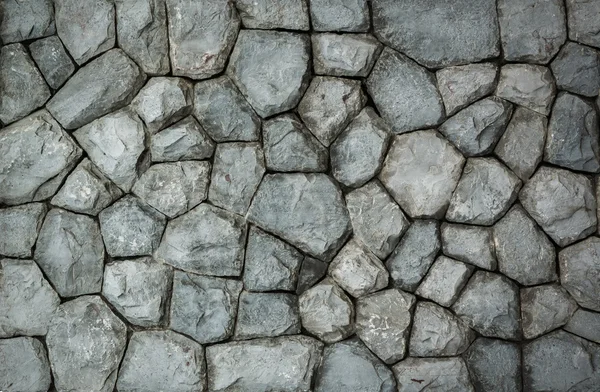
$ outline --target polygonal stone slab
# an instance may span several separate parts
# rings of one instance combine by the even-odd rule
[[[545,115],[550,114],[550,109],[556,93],[556,89],[553,76],[549,68],[537,65],[525,64],[508,64],[501,67],[500,76],[496,90],[497,96]]]
[[[398,390],[416,391],[439,390],[475,392],[469,378],[469,373],[463,359],[459,357],[445,358],[411,358],[404,359],[392,368],[398,382]]]
[[[0,39],[5,44],[43,37],[54,34],[55,30],[54,15],[54,9],[52,0],[32,0],[30,1],[5,1],[2,5],[2,11],[0,17]]]
[[[366,32],[370,26],[369,8],[367,5],[367,0],[353,0],[349,1],[331,0],[311,0],[310,5],[310,10],[312,26],[315,31],[332,31],[355,32]]]
[[[496,270],[496,258],[493,239],[491,230],[486,227],[446,223],[441,224],[441,236],[443,251],[444,254],[455,259],[489,270]]]
[[[151,136],[149,148],[153,162],[168,162],[192,159],[197,160],[210,158],[213,154],[215,148],[215,144],[198,123],[194,117],[188,116],[177,123]]]
[[[383,47],[373,36],[366,34],[342,34],[324,33],[311,35],[313,54],[313,65],[315,73],[321,75],[358,77],[367,77]]]
[[[47,207],[41,203],[32,203],[8,208],[0,209],[0,242],[0,254],[8,257],[23,258],[31,257],[32,253],[32,249],[36,242],[43,221],[47,211]]]
[[[460,292],[473,272],[473,267],[464,263],[452,259],[444,256],[439,256],[433,264],[415,292],[419,296],[433,301],[443,306],[448,307],[452,305],[456,300]]]
[[[298,30],[309,30],[308,4],[306,0],[237,0],[235,4],[240,15],[243,26],[250,29],[275,29]]]
[[[562,286],[567,289],[576,301],[582,306],[600,312],[600,281],[597,277],[600,270],[600,238],[596,237],[591,237],[583,241],[562,250],[559,254],[560,275]]]
[[[492,390],[520,392],[522,387],[521,378],[521,352],[520,348],[516,343],[508,342],[502,340],[483,338],[478,338],[471,345],[464,357],[476,392],[484,392]]]
[[[12,339],[4,339],[0,340],[0,363],[4,364],[0,370],[0,388],[7,391],[12,390],[17,391],[40,392],[45,392],[49,390],[52,380],[50,366],[44,346],[39,340],[27,337],[19,337]]]
[[[50,37],[38,40],[29,45],[29,49],[32,57],[40,70],[49,86],[54,89],[57,89],[65,83],[68,78],[72,75],[75,70],[73,62],[67,53],[60,39],[55,35]]]
[[[296,290],[296,294],[300,295],[318,282],[326,275],[329,263],[325,262],[309,257],[304,257],[300,270],[298,274],[298,281]]]
[[[524,339],[533,339],[566,324],[577,308],[577,304],[564,288],[557,284],[553,284],[521,289],[520,293],[523,335]]]
[[[568,323],[562,328],[565,330],[586,339],[600,344],[600,313],[589,311],[579,308],[572,316]]]
[[[600,47],[600,38],[597,34],[600,29],[600,22],[597,16],[600,15],[600,5],[593,1],[581,0],[566,0],[569,37],[572,40],[596,47]]]
[[[551,68],[556,80],[557,87],[573,93],[591,97],[597,96],[600,89],[600,53],[586,46],[567,41],[551,64]]]
[[[298,301],[296,296],[292,294],[280,293],[253,293],[244,291],[240,295],[234,335],[234,339],[239,340],[250,339],[262,337],[274,337],[283,335],[298,334],[301,332],[301,327],[300,318],[298,310]]]

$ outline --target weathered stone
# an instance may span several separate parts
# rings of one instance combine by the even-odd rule
[[[597,276],[600,270],[600,238],[596,237],[590,237],[590,238],[562,250],[559,254],[559,262],[561,283],[581,306],[596,311],[600,311],[600,281]]]
[[[524,339],[533,339],[566,324],[577,308],[577,304],[564,288],[557,284],[552,284],[522,289],[520,293],[523,335]]]
[[[204,391],[206,372],[203,347],[194,341],[180,334],[167,330],[165,331],[150,331],[136,332],[132,335],[120,369],[116,386],[120,392],[143,392],[157,390],[171,390],[181,392],[189,392]]]
[[[131,58],[137,62],[145,73],[152,75],[164,75],[170,71],[170,66],[168,54],[169,45],[167,33],[167,26],[165,0],[116,0],[116,31],[119,45]]]
[[[303,259],[303,255],[293,247],[253,226],[252,226],[249,231],[245,257],[243,280],[245,289],[252,291],[274,291],[278,290],[295,291],[298,279],[299,270]]]
[[[359,298],[356,303],[356,334],[367,346],[374,353],[383,361],[388,364],[395,363],[404,358],[408,344],[409,329],[411,324],[411,313],[416,301],[415,296],[396,289],[390,289]]]
[[[206,199],[208,190],[210,167],[209,162],[181,161],[157,164],[150,167],[139,179],[132,188],[132,192],[145,202],[170,218],[178,216],[190,210]]]
[[[553,76],[549,68],[537,65],[525,64],[507,64],[502,67],[500,71],[500,75],[496,91],[497,96],[545,115],[550,114],[550,109],[556,93],[556,89]]]
[[[398,2],[394,0],[374,0],[372,4],[373,10],[373,23],[376,36],[384,43],[414,59],[425,66],[433,68],[464,64],[498,56],[500,53],[498,21],[496,10],[496,1],[486,0],[474,2],[470,0],[459,0],[441,3],[435,0],[411,0]]]
[[[298,274],[298,282],[296,292],[298,295],[301,294],[307,290],[312,287],[326,275],[328,267],[328,263],[309,257],[305,257],[302,263],[300,270]]]
[[[122,191],[112,182],[105,177],[102,173],[89,159],[85,158],[70,174],[63,185],[52,199],[51,203],[56,206],[78,213],[82,213],[90,215],[96,215],[123,195]]]
[[[415,220],[406,232],[393,252],[386,262],[387,267],[394,286],[407,291],[414,292],[421,281],[429,269],[441,247],[439,222],[430,220]]]
[[[166,218],[161,214],[132,196],[127,195],[104,210],[99,215],[102,235],[108,254],[114,257],[128,257],[150,255],[158,246],[166,224]]]
[[[478,338],[471,345],[464,357],[469,371],[471,380],[477,392],[495,391],[518,392],[522,391],[521,372],[521,352],[520,348],[517,344],[500,340],[484,338]]]
[[[208,391],[231,391],[237,389],[241,391],[264,391],[269,389],[284,392],[310,391],[314,374],[320,362],[323,344],[315,339],[299,335],[295,336],[266,339],[258,339],[242,342],[233,342],[207,347],[206,352],[208,372]]]
[[[250,29],[270,29],[309,30],[308,4],[306,0],[237,0],[235,4],[240,15],[243,26]]]
[[[422,297],[433,301],[443,306],[448,307],[452,305],[467,282],[473,271],[473,267],[464,263],[452,259],[445,256],[438,257],[417,289],[415,293]]]
[[[0,319],[0,337],[5,338],[20,335],[26,335],[30,336],[43,335],[47,333],[49,323],[60,302],[58,295],[46,280],[35,262],[28,260],[4,259],[0,261]]]
[[[134,62],[126,56],[121,49],[113,49],[93,60],[77,71],[53,97],[47,104],[48,111],[67,129],[73,129],[78,128],[106,114],[114,111],[130,103],[133,98],[143,85],[146,78],[144,74]]]
[[[496,258],[491,229],[484,227],[445,223],[441,224],[441,236],[443,252],[445,255],[487,270],[496,270]]]
[[[516,199],[522,183],[518,177],[502,164],[494,158],[470,158],[465,165],[463,174],[455,190],[446,214],[446,219],[454,222],[483,225],[490,225],[495,223],[510,207]]]
[[[375,112],[372,108],[368,107],[361,111],[335,141],[331,146],[331,163],[333,175],[339,182],[347,186],[354,187],[362,186],[379,172],[386,154],[390,137],[390,132],[388,126]]]
[[[331,259],[341,247],[350,234],[351,226],[349,215],[343,201],[342,193],[330,177],[323,174],[311,174],[295,173],[293,174],[267,174],[263,179],[254,197],[248,213],[248,219],[260,227],[281,237],[293,245],[315,257],[322,259]]]
[[[105,265],[102,294],[130,323],[143,327],[152,327],[161,325],[165,315],[165,310],[172,282],[172,272],[169,266],[154,262],[149,258],[116,261]]]
[[[313,65],[315,73],[321,75],[358,77],[367,77],[382,49],[382,45],[373,36],[366,34],[343,34],[323,33],[311,35],[313,54]]]
[[[349,1],[331,0],[310,0],[310,10],[312,26],[315,31],[330,31],[353,32],[366,32],[370,27],[370,18],[367,0],[353,0]]]
[[[4,46],[0,49],[0,80],[2,80],[2,89],[0,89],[0,120],[4,123],[10,123],[24,117],[36,109],[44,105],[51,95],[50,90],[36,66],[23,45],[19,44],[13,44]]]
[[[183,76],[195,79],[205,79],[219,73],[223,70],[234,43],[240,27],[240,19],[233,3],[228,1],[201,0],[192,2],[185,0],[166,0],[168,18],[168,30],[171,67],[173,76]]]
[[[534,173],[537,167],[542,160],[546,138],[547,122],[547,118],[540,114],[522,107],[517,107],[504,133],[497,144],[494,153],[518,176],[525,182]]]
[[[562,0],[498,0],[498,17],[504,58],[509,61],[521,61],[537,63],[548,63],[558,51],[567,38],[566,18],[564,6]]]
[[[319,76],[315,76],[298,106],[298,112],[301,118],[308,128],[324,146],[328,147],[340,133],[364,107],[367,98],[362,90],[360,81],[348,79]]]
[[[80,215],[59,209],[53,209],[48,212],[41,228],[35,250],[34,258],[56,290],[63,297],[70,297],[100,292],[101,290],[105,251],[98,223],[86,215]]]
[[[0,370],[0,389],[9,391],[45,392],[49,390],[52,381],[50,365],[47,356],[46,350],[43,345],[39,340],[28,337],[18,337],[13,339],[6,339],[0,340],[0,363],[4,364]]]
[[[351,335],[354,331],[354,306],[348,297],[330,278],[326,278],[318,284],[302,293],[299,298],[299,311],[301,318],[303,328],[323,341],[327,343],[333,343],[342,340]]]
[[[228,143],[226,144],[218,144],[215,153],[215,157],[212,170],[208,199],[215,205],[236,213],[242,215],[246,213],[265,172],[264,155],[259,143]]]
[[[227,73],[246,97],[256,112],[263,117],[271,116],[293,108],[297,105],[308,85],[310,41],[307,35],[276,31],[242,30],[239,34],[227,68]]]
[[[9,1],[2,2],[0,17],[0,40],[5,44],[43,37],[50,35],[55,33],[54,13],[54,9],[52,0]]]
[[[577,94],[593,97],[598,95],[600,88],[600,53],[586,46],[567,41],[551,64],[552,73],[556,79],[556,83],[558,88]]]
[[[73,62],[67,53],[60,39],[55,35],[50,37],[38,40],[29,45],[31,55],[48,84],[53,89],[59,89],[73,73],[75,69]]]
[[[509,102],[496,97],[492,97],[481,100],[462,110],[442,124],[438,130],[463,153],[466,157],[486,155],[491,152],[502,135],[511,118],[513,107]]]
[[[394,133],[404,133],[417,129],[435,126],[442,122],[444,118],[444,109],[442,100],[436,86],[434,75],[404,55],[386,47],[380,56],[366,82],[366,86],[375,104],[382,116],[391,126]]]
[[[595,2],[586,0],[566,0],[569,39],[600,48],[600,36],[597,35],[600,28],[600,19],[597,18],[600,14],[600,5]]]
[[[263,125],[263,145],[267,170],[268,169],[281,172],[323,172],[327,170],[328,164],[328,150],[310,133],[299,119],[293,114],[285,114],[266,121]]]
[[[515,340],[520,339],[520,315],[518,286],[502,275],[477,270],[471,278],[452,308],[459,317],[472,328],[484,336]]]
[[[298,310],[298,301],[296,296],[292,294],[280,293],[254,293],[243,291],[239,298],[239,306],[234,334],[234,339],[241,340],[262,337],[274,337],[283,335],[298,334],[301,332],[301,325]]]
[[[47,212],[47,207],[41,203],[33,203],[4,209],[0,209],[0,241],[0,255],[18,258],[29,258],[32,254],[32,249],[36,242],[42,223]]]
[[[596,230],[597,219],[596,214],[596,202],[591,182],[587,177],[562,169],[546,167],[541,167],[525,185],[519,195],[519,200],[523,206],[542,228],[559,246],[563,247],[588,236]]]
[[[169,222],[155,256],[160,261],[165,262],[177,268],[203,274],[221,276],[241,276],[244,256],[244,247],[246,235],[246,225],[242,218],[234,214],[208,204],[203,203],[185,214]]]
[[[383,184],[408,215],[414,218],[427,217],[442,218],[449,204],[452,194],[459,180],[465,160],[458,150],[438,133],[432,130],[413,132],[397,136],[393,139],[379,176]]]
[[[354,338],[325,347],[321,366],[316,377],[315,392],[344,392],[348,391],[381,392],[396,392],[396,383],[393,374],[360,340]]]
[[[211,158],[215,149],[215,144],[198,123],[194,117],[189,116],[175,124],[151,136],[150,143],[150,149],[151,157],[153,162],[168,162],[192,159],[197,160]]]
[[[447,67],[436,72],[437,83],[440,94],[443,99],[447,115],[451,115],[480,99],[490,94],[494,91],[496,84],[496,76],[498,72],[498,66],[492,63],[482,63],[478,64],[471,64],[460,66]]]
[[[556,256],[554,246],[544,233],[519,205],[515,205],[501,220],[496,223],[493,229],[495,248],[499,271],[509,277],[526,286],[536,285],[553,281],[557,279],[555,262]]]
[[[170,329],[188,335],[200,343],[205,344],[225,340],[233,334],[234,324],[238,307],[238,298],[242,290],[242,283],[236,280],[202,276],[175,271],[173,281],[173,291],[170,308]]]
[[[473,392],[474,390],[469,378],[468,370],[463,359],[459,357],[454,357],[450,358],[408,358],[392,367],[398,383],[398,391],[435,391],[436,389],[442,391]]]
[[[579,336],[596,343],[600,343],[600,313],[598,313],[589,311],[579,308],[572,316],[568,323],[562,328],[565,330]]]

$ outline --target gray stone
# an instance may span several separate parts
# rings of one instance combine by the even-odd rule
[[[59,209],[53,209],[48,212],[41,228],[35,250],[34,258],[61,297],[70,297],[100,292],[101,290],[105,251],[98,223],[86,215],[80,215]]]
[[[541,167],[525,185],[519,195],[519,200],[523,206],[542,228],[559,246],[563,247],[588,236],[596,230],[597,219],[596,214],[596,203],[591,181],[585,176],[562,169],[547,167]]]
[[[31,55],[48,84],[53,89],[59,89],[73,73],[75,69],[73,62],[67,53],[60,39],[55,35],[50,37],[38,40],[29,45]]]
[[[375,392],[396,392],[396,383],[393,374],[360,340],[354,338],[325,347],[322,362],[316,377],[315,392],[343,392],[350,391]]]
[[[82,213],[90,215],[96,215],[123,195],[122,191],[112,182],[105,177],[102,173],[89,159],[85,158],[81,162],[69,175],[62,186],[56,194],[51,200],[52,205],[59,207],[78,213]]]
[[[535,222],[520,205],[515,205],[502,219],[495,224],[493,232],[498,268],[500,272],[523,285],[530,286],[557,280],[555,259],[556,253],[553,244]]]
[[[33,0],[27,1],[9,0],[2,3],[0,11],[0,40],[5,44],[43,37],[50,35],[55,33],[54,13],[54,9],[52,0]]]
[[[595,173],[600,172],[600,148],[598,140],[600,136],[598,129],[599,123],[597,112],[593,104],[588,102],[577,96],[567,93],[560,93],[554,104],[548,127],[548,135],[546,141],[544,161],[570,169]]]
[[[20,119],[29,114],[36,109],[44,105],[51,95],[50,90],[36,66],[25,48],[22,44],[12,44],[0,48],[0,78],[2,81],[2,88],[0,91],[0,121],[7,124]]]
[[[127,108],[107,115],[96,120],[74,132],[73,135],[87,153],[90,160],[113,182],[125,192],[129,192],[138,177],[139,172],[143,172],[149,164],[148,160],[144,153],[146,139],[144,125],[137,115]]]
[[[230,58],[227,73],[233,80],[257,113],[263,117],[271,116],[294,108],[300,100],[308,84],[310,71],[309,64],[310,41],[307,35],[276,31],[242,30],[239,34],[235,47]]]
[[[315,339],[299,335],[265,339],[258,339],[242,342],[233,342],[207,347],[206,352],[208,372],[208,390],[216,392],[221,391],[241,391],[256,392],[270,390],[281,392],[306,392],[310,390],[314,374],[320,362],[323,344]]]
[[[328,263],[309,257],[305,257],[302,263],[300,270],[298,274],[298,282],[296,292],[298,295],[301,294],[307,290],[312,287],[326,275],[328,267]]]
[[[491,229],[485,227],[445,223],[441,224],[441,236],[443,252],[445,255],[487,270],[495,270],[497,264]]]
[[[0,315],[0,337],[4,338],[20,335],[37,336],[35,335],[46,335],[51,318],[61,302],[59,297],[44,277],[41,271],[34,261],[27,260],[3,259],[0,263]]]
[[[152,331],[134,332],[131,338],[120,369],[116,386],[120,392],[143,392],[161,390],[169,390],[181,392],[191,392],[204,391],[206,372],[203,347],[194,341],[182,335],[167,330],[165,331]]]
[[[540,114],[522,107],[517,107],[514,112],[510,122],[495,148],[494,153],[518,176],[524,181],[528,180],[534,172],[542,160],[546,138],[547,122],[547,118]]]
[[[308,4],[306,0],[237,0],[235,4],[240,15],[243,26],[250,29],[270,29],[309,30]]]
[[[451,309],[466,323],[482,335],[488,337],[496,337],[504,339],[518,340],[521,334],[520,327],[520,315],[518,286],[502,275],[481,271],[476,271]]]
[[[143,201],[168,217],[173,218],[187,212],[205,200],[207,196],[210,170],[209,162],[185,161],[154,164],[142,175],[132,188],[132,192],[138,196]]]
[[[168,54],[169,45],[167,33],[167,25],[165,0],[116,0],[116,31],[119,45],[131,58],[137,62],[145,73],[152,75],[164,75],[170,71],[170,66]]]
[[[110,309],[99,296],[83,296],[62,304],[58,309],[51,323],[46,340],[54,378],[54,386],[59,391],[83,390],[88,391],[108,392],[113,390],[116,382],[118,367],[126,347],[127,339],[127,327]]]
[[[596,311],[600,311],[600,281],[597,277],[600,270],[600,238],[596,237],[590,237],[590,238],[564,249],[559,254],[559,262],[561,283],[581,306]]]
[[[387,364],[392,364],[404,358],[408,345],[408,339],[411,323],[411,316],[416,300],[414,296],[397,289],[389,289],[360,298],[356,302],[356,333],[372,352]]]
[[[339,182],[347,186],[354,187],[362,186],[379,172],[387,151],[390,138],[390,131],[387,125],[375,112],[372,108],[368,107],[361,111],[335,141],[331,146],[331,163],[333,175]]]
[[[600,21],[598,17],[600,14],[600,4],[593,1],[583,0],[566,0],[569,39],[600,48],[600,36],[597,35],[600,28]]]
[[[3,365],[0,371],[0,389],[9,391],[45,392],[49,390],[52,381],[50,365],[47,356],[46,350],[41,342],[37,339],[26,337],[16,337],[18,338],[0,340],[0,361]]]
[[[386,47],[380,56],[366,82],[366,87],[382,117],[390,124],[394,133],[404,133],[417,129],[435,126],[441,123],[444,119],[444,109],[442,99],[437,89],[434,75],[404,55]]]
[[[312,26],[315,31],[331,31],[354,32],[366,32],[370,27],[370,21],[369,8],[366,0],[310,0],[310,10]]]
[[[600,53],[586,46],[567,41],[551,64],[551,68],[558,88],[577,94],[593,97],[598,95],[600,88]]]
[[[254,197],[248,213],[248,219],[260,227],[279,236],[301,250],[320,259],[331,259],[341,247],[350,234],[351,226],[349,215],[343,201],[342,193],[331,178],[323,174],[314,174],[295,173],[291,174],[267,174],[263,179]]]
[[[243,280],[245,289],[252,291],[274,291],[278,290],[291,291],[295,291],[297,285],[299,270],[303,260],[303,255],[294,248],[281,240],[268,234],[252,225],[249,231],[245,255]]]
[[[93,60],[78,70],[52,98],[47,105],[47,109],[65,129],[73,129],[78,128],[108,113],[112,112],[129,104],[138,91],[144,84],[146,76],[133,61],[126,56],[121,49],[113,49]]]
[[[414,59],[425,66],[434,68],[471,63],[500,55],[498,20],[496,10],[496,2],[492,0],[485,0],[474,2],[470,0],[457,0],[441,3],[436,0],[410,0],[406,1],[384,0],[374,0],[372,4],[373,10],[373,23],[376,36],[384,43]]]
[[[106,247],[107,253],[113,257],[128,257],[150,255],[158,246],[166,224],[166,218],[158,212],[131,195],[127,195],[99,213],[99,218],[103,239]]]
[[[219,73],[223,70],[234,43],[240,27],[240,19],[233,3],[228,1],[201,0],[192,2],[187,0],[166,0],[171,68],[173,76],[183,76],[195,79],[205,79]]]
[[[259,143],[229,143],[217,145],[211,176],[208,198],[213,204],[241,215],[245,214],[260,183],[265,172],[264,154]]]
[[[457,149],[438,133],[434,129],[409,133],[397,136],[393,139],[380,173],[379,178],[383,184],[408,215],[414,218],[427,217],[442,218],[448,206],[453,192],[460,178],[465,159]]]
[[[460,111],[441,125],[438,130],[463,153],[466,157],[486,155],[491,153],[504,131],[511,118],[514,106],[507,101],[494,97],[490,97],[477,102]]]
[[[165,315],[165,310],[169,297],[172,281],[172,271],[169,266],[154,262],[149,258],[113,261],[105,266],[102,291],[103,295],[115,308],[123,316],[132,324],[143,327],[153,327],[161,325]]]
[[[437,357],[454,356],[462,354],[469,346],[475,338],[475,333],[461,321],[449,311],[442,307],[430,302],[418,302],[413,317],[413,323],[410,338],[410,346],[409,353],[411,356],[424,357]]]
[[[32,203],[8,208],[0,209],[0,240],[0,255],[18,258],[27,258],[31,257],[33,247],[35,244],[43,221],[47,211],[47,207],[41,203]]]
[[[153,134],[162,129],[185,117],[191,113],[193,104],[193,98],[192,83],[182,78],[162,77],[156,77],[150,79],[144,87],[139,92],[132,102],[131,106],[145,123],[148,133]]]
[[[600,383],[600,370],[597,365],[600,360],[600,346],[562,331],[557,331],[537,339],[523,346],[523,386],[525,391],[539,392],[580,391],[594,391]]]
[[[509,64],[502,66],[500,71],[500,75],[496,90],[497,96],[545,115],[550,114],[550,109],[556,93],[556,89],[553,76],[549,68],[537,65],[525,64]]]
[[[431,220],[415,220],[406,232],[393,252],[386,262],[387,267],[394,286],[407,291],[414,292],[432,264],[441,247],[439,222]]]
[[[469,373],[467,368],[463,359],[459,357],[453,357],[449,358],[408,358],[395,365],[392,369],[397,379],[399,391],[411,391],[409,392],[432,391],[473,392],[474,390],[469,378]]]
[[[595,312],[588,311],[580,308],[581,309],[576,310],[569,321],[563,328],[565,330],[579,336],[596,343],[600,343],[600,314]]]
[[[361,82],[357,80],[320,76],[315,76],[298,106],[298,112],[301,118],[308,128],[324,146],[328,147],[340,133],[364,107],[367,99],[361,87]]]
[[[492,225],[507,211],[516,199],[522,183],[518,177],[502,164],[494,158],[470,158],[465,165],[463,174],[455,190],[446,214],[446,219],[453,222],[484,225]]]
[[[445,256],[439,256],[433,264],[415,292],[419,296],[433,301],[443,306],[448,307],[454,303],[473,272],[473,266],[452,259]]]
[[[344,34],[322,33],[311,35],[313,54],[313,65],[315,73],[321,75],[356,77],[367,77],[383,47],[374,37],[368,34]]]
[[[522,319],[523,337],[526,339],[533,339],[562,326],[567,323],[577,308],[577,304],[564,288],[557,284],[550,284],[529,288],[521,289],[520,295]]]
[[[194,117],[189,116],[175,124],[151,136],[149,148],[153,162],[168,162],[192,159],[197,160],[206,159],[212,157],[215,148],[215,144],[199,124]]]
[[[246,224],[242,218],[234,214],[208,204],[203,203],[185,214],[169,222],[155,256],[160,261],[181,269],[203,274],[221,276],[239,276],[242,272],[246,234]]]
[[[282,293],[253,293],[244,291],[240,295],[234,335],[234,339],[239,340],[250,339],[262,337],[274,337],[283,335],[298,334],[302,331],[298,309],[298,301],[296,296],[292,294]]]
[[[566,18],[564,6],[562,0],[498,0],[498,18],[500,26],[501,38],[504,58],[509,61],[520,61],[538,63],[548,63],[558,51],[567,38]]]
[[[350,299],[330,278],[326,278],[318,284],[307,290],[302,293],[299,298],[299,311],[301,318],[303,328],[323,341],[327,343],[333,343],[344,339],[353,334],[354,330],[354,306]]]
[[[323,172],[327,170],[329,157],[328,150],[314,137],[297,117],[293,114],[286,114],[270,119],[263,124],[263,146],[264,150],[266,167],[270,170],[282,172]]]
[[[436,72],[437,83],[440,94],[443,99],[447,115],[451,115],[480,99],[490,94],[494,91],[496,84],[496,78],[498,71],[498,66],[493,63],[480,63],[460,66],[447,67]]]
[[[202,276],[181,272],[176,270],[173,279],[173,290],[170,308],[170,329],[188,335],[202,344],[218,342],[226,339],[232,336],[238,307],[238,299],[242,289],[242,283],[236,280]]]
[[[517,344],[500,340],[484,338],[478,338],[470,347],[464,357],[476,392],[498,391],[507,392],[520,392],[522,389],[521,372],[521,352],[520,348]]]

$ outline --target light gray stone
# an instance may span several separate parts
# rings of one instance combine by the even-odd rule
[[[593,1],[583,0],[566,0],[569,39],[600,48],[600,38],[597,33],[600,28],[600,23],[598,17],[600,14],[600,5]]]
[[[41,203],[32,203],[23,205],[0,209],[0,242],[0,255],[18,258],[27,258],[31,257],[33,248],[36,242],[42,223],[47,212],[47,207]]]
[[[487,270],[495,270],[497,265],[492,233],[490,229],[486,227],[465,225],[448,223],[441,224],[441,237],[443,252],[445,255]]]
[[[151,136],[149,148],[153,162],[169,162],[192,159],[197,160],[206,159],[212,157],[215,149],[215,144],[199,124],[194,117],[189,116],[175,124]]]
[[[559,262],[561,283],[581,306],[596,311],[600,311],[600,281],[597,277],[600,267],[600,238],[596,237],[590,237],[590,238],[564,249],[559,254]]]
[[[469,378],[469,373],[467,368],[463,359],[459,357],[443,358],[411,358],[404,359],[392,368],[398,383],[398,391],[405,391],[415,392],[426,391],[435,391],[436,389],[442,391],[473,392],[474,390]]]
[[[52,381],[50,365],[47,356],[46,350],[41,342],[37,339],[26,337],[19,337],[12,339],[6,339],[0,340],[0,361],[3,365],[0,371],[0,389],[10,391],[45,392],[49,390]]]
[[[577,308],[577,304],[564,288],[557,284],[551,284],[522,289],[520,295],[522,319],[523,337],[526,339],[533,339],[566,324],[569,320]]]
[[[274,337],[283,335],[298,334],[302,331],[298,309],[298,300],[296,296],[292,294],[282,293],[253,293],[244,291],[240,295],[234,335],[234,339],[239,340],[250,339],[262,337]]]
[[[8,0],[2,3],[0,11],[0,39],[4,44],[8,44],[47,36],[55,33],[54,13],[54,9],[52,0],[32,0],[28,1]]]
[[[600,343],[600,313],[585,310],[580,308],[581,309],[576,310],[569,321],[563,328],[565,330],[579,336],[596,343]]]
[[[498,71],[497,65],[493,63],[479,63],[477,64],[469,64],[461,66],[454,66],[441,69],[436,72],[437,83],[440,94],[443,100],[447,115],[451,115],[480,99],[490,94],[494,91],[496,84],[496,78]]]
[[[522,369],[521,364],[521,349],[517,344],[500,340],[484,338],[478,338],[470,347],[464,357],[476,392],[486,392],[492,390],[506,392],[520,392],[522,388],[521,373]]]
[[[236,6],[241,18],[242,23],[245,28],[254,29],[276,29],[299,30],[309,30],[308,4],[306,0],[236,0]]]
[[[50,87],[56,89],[60,88],[73,73],[75,69],[73,62],[67,53],[60,39],[55,35],[50,37],[38,40],[29,45],[29,50],[33,59]]]
[[[319,75],[343,76],[352,77],[367,77],[383,47],[374,37],[368,34],[346,34],[322,33],[311,35],[313,54],[313,62],[314,72]]]
[[[551,64],[551,68],[558,88],[577,94],[593,97],[598,95],[600,88],[600,53],[586,46],[571,42],[567,42],[562,48]]]
[[[370,21],[369,8],[367,4],[367,0],[310,0],[310,10],[312,26],[315,31],[329,31],[352,32],[366,32],[370,27]]]
[[[300,270],[298,274],[298,280],[296,292],[299,295],[315,285],[319,281],[326,275],[329,264],[320,260],[309,257],[305,257],[302,262]]]
[[[437,89],[434,75],[404,55],[386,47],[380,56],[366,82],[366,87],[381,115],[391,126],[394,133],[404,133],[417,129],[435,126],[441,123],[444,119],[444,109],[442,99]]]
[[[433,301],[443,306],[448,307],[454,303],[473,272],[474,267],[470,265],[452,259],[445,256],[439,256],[433,264],[415,292],[419,296]]]
[[[549,68],[537,65],[525,64],[509,64],[502,66],[500,71],[500,75],[496,90],[497,96],[545,115],[549,114],[552,103],[556,94],[556,89],[554,79]]]

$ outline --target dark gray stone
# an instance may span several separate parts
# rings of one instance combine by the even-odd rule
[[[551,68],[556,80],[557,87],[573,93],[591,97],[597,96],[600,89],[600,53],[586,46],[571,42],[567,42],[562,48],[555,59],[551,62]]]
[[[151,136],[149,148],[153,162],[167,162],[192,159],[200,160],[209,158],[214,154],[215,144],[199,124],[194,117],[189,116],[175,124]]]
[[[567,323],[577,308],[577,304],[564,288],[557,284],[551,284],[521,289],[520,296],[522,319],[523,337],[526,339],[533,339],[562,326]]]
[[[572,316],[568,323],[562,328],[565,330],[579,336],[596,343],[600,343],[600,313],[585,310],[580,308]]]
[[[298,295],[309,289],[319,281],[326,275],[328,267],[328,263],[309,257],[305,257],[302,263],[300,270],[298,274],[298,282],[296,292]]]
[[[27,258],[31,257],[33,248],[36,242],[42,223],[47,212],[47,206],[41,203],[32,203],[8,208],[0,209],[0,240],[0,255],[18,258]]]
[[[444,68],[436,72],[437,83],[440,94],[443,100],[447,115],[451,115],[480,99],[490,94],[494,91],[496,84],[496,78],[498,71],[498,66],[493,63],[478,63]]]
[[[234,339],[239,340],[250,339],[262,337],[274,337],[283,335],[298,334],[302,331],[298,309],[298,300],[296,296],[292,294],[280,293],[253,293],[244,291],[240,295],[234,335]]]
[[[415,292],[416,295],[433,301],[443,306],[448,307],[453,304],[470,277],[474,269],[473,266],[457,261],[445,256],[440,256],[435,261],[422,281]]]
[[[469,378],[469,373],[467,368],[463,359],[459,357],[443,358],[411,358],[404,359],[392,368],[397,379],[399,391],[433,391],[437,390],[442,391],[473,392],[474,390]]]
[[[373,36],[366,34],[345,34],[323,33],[311,35],[313,54],[313,67],[316,74],[323,75],[357,77],[367,77],[383,47]]]
[[[52,381],[50,365],[47,356],[46,350],[41,342],[37,339],[26,337],[18,337],[13,339],[6,339],[0,340],[0,363],[4,364],[0,370],[0,389],[9,391],[45,392],[49,390]]]
[[[330,31],[353,32],[366,32],[370,27],[370,21],[369,8],[366,0],[310,0],[310,10],[312,26],[315,31]]]
[[[600,19],[597,18],[600,13],[600,4],[593,1],[583,0],[566,0],[567,14],[567,18],[569,30],[569,39],[600,48],[600,36],[597,34],[600,29]]]
[[[4,44],[8,44],[47,36],[55,33],[54,13],[53,0],[31,0],[27,1],[11,0],[6,0],[0,6],[0,39]]]
[[[559,254],[559,259],[560,275],[562,286],[567,289],[576,301],[583,307],[600,312],[600,280],[596,277],[600,268],[600,238],[596,237],[590,237],[590,238],[564,249]]]
[[[498,391],[507,392],[520,392],[522,389],[521,374],[521,352],[520,348],[517,344],[500,340],[484,338],[478,338],[470,347],[464,357],[476,392]]]
[[[235,4],[240,15],[242,23],[245,28],[256,29],[270,29],[309,30],[308,4],[306,0],[237,0]]]
[[[549,68],[537,65],[525,64],[507,64],[502,67],[500,71],[500,75],[496,91],[497,96],[545,115],[550,114],[550,109],[556,93],[556,89],[553,76]]]
[[[73,62],[67,53],[60,39],[55,35],[50,37],[38,40],[29,45],[29,50],[31,55],[48,84],[53,89],[59,89],[73,73],[75,69]]]
[[[441,236],[443,252],[445,255],[487,270],[495,270],[497,265],[493,239],[491,230],[487,227],[464,225],[448,223],[441,224]]]

